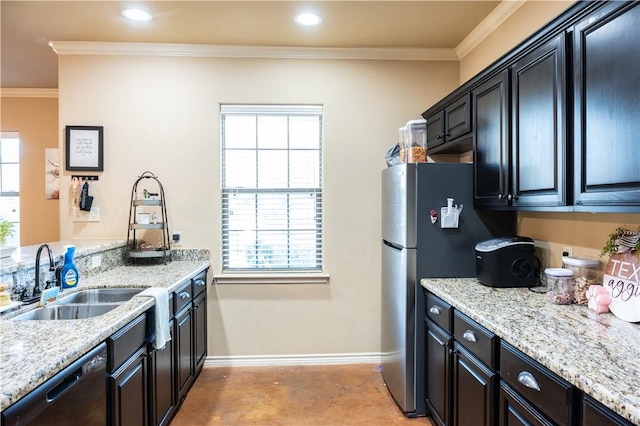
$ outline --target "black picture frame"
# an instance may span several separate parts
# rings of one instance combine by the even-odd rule
[[[104,130],[103,126],[66,126],[65,131],[65,143],[66,171],[103,171],[104,167]]]

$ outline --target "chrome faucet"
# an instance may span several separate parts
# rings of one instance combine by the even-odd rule
[[[49,260],[49,271],[52,272],[56,271],[54,256],[52,251],[47,244],[41,244],[37,251],[35,263],[35,284],[33,292],[33,298],[37,297],[41,293],[40,284],[40,260],[41,254],[43,249],[46,249],[48,254]],[[45,284],[44,289],[48,288],[50,284],[56,285],[56,281],[55,279],[52,281],[47,280]]]

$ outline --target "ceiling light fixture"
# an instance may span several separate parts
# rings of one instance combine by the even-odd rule
[[[322,18],[318,15],[314,13],[301,13],[296,16],[295,19],[296,22],[302,25],[308,26],[312,26],[320,24],[322,22]]]
[[[122,9],[122,15],[129,19],[136,21],[145,22],[149,21],[153,18],[149,13],[140,9]]]

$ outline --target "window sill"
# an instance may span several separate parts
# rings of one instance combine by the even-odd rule
[[[214,275],[214,280],[215,284],[328,284],[330,280],[329,274],[319,273],[311,273],[307,274],[301,273],[297,274],[293,273],[281,274],[253,274],[249,273],[241,274],[225,274]]]

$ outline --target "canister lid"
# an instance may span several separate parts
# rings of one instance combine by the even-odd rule
[[[579,257],[563,256],[562,259],[563,264],[568,265],[582,267],[598,267],[600,262],[596,259]]]
[[[545,270],[545,274],[550,276],[557,277],[572,277],[573,275],[573,271],[568,269],[560,268],[546,268]]]

